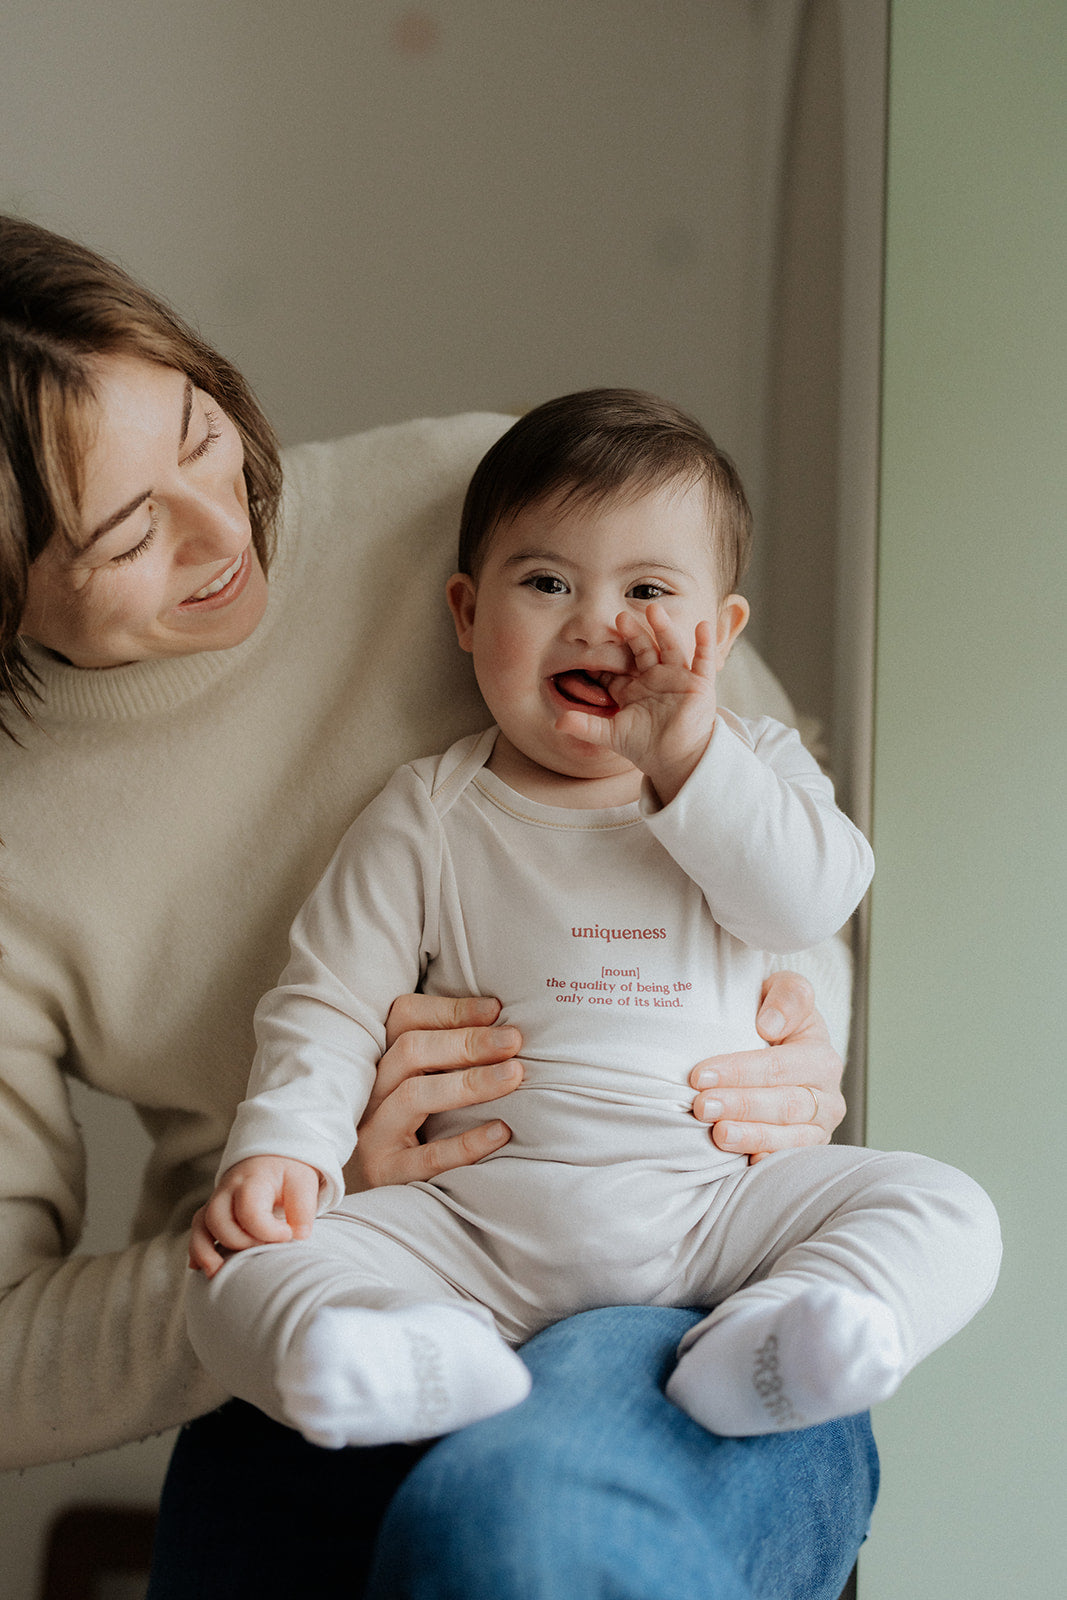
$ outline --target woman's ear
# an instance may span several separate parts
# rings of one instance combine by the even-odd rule
[[[473,628],[475,611],[476,589],[474,581],[468,574],[455,573],[448,580],[446,586],[446,597],[453,618],[460,648],[469,653],[473,650]]]
[[[744,628],[749,618],[750,612],[749,603],[740,595],[735,593],[729,595],[721,602],[718,613],[716,629],[716,671],[721,671],[728,657],[733,644]]]

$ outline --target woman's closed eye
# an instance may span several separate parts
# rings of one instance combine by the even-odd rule
[[[207,454],[222,435],[218,414],[209,409],[205,409],[206,434],[202,441],[184,458],[183,465],[197,461]]]
[[[139,542],[125,551],[111,558],[109,564],[113,566],[119,566],[133,561],[146,552],[151,545],[156,535],[157,529],[156,519],[153,512],[152,520],[145,534]]]
[[[203,438],[182,460],[180,465],[184,466],[204,458],[223,435],[218,414],[205,407],[204,417],[206,432]],[[151,522],[145,534],[137,543],[126,550],[110,558],[109,565],[120,566],[134,561],[148,550],[155,538],[157,531],[157,518],[153,507]]]

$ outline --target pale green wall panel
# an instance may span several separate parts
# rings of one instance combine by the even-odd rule
[[[894,0],[891,27],[886,311],[873,833],[879,862],[873,898],[868,1133],[871,1145],[918,1148],[963,1166],[987,1186],[1001,1211],[1006,1251],[1002,1282],[990,1307],[874,1416],[886,1474],[874,1535],[861,1563],[860,1600],[1001,1600],[1006,1593],[1051,1600],[1067,1593],[1067,1335],[1064,1146],[1067,1129],[1064,1011],[1067,1007],[1065,820],[1067,701],[1067,6],[1060,0],[1011,5],[982,0]]]

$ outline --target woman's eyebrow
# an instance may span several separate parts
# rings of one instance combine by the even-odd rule
[[[136,497],[106,519],[90,534],[83,548],[87,549],[93,546],[101,538],[122,522],[150,497],[153,491],[148,489]]]
[[[136,496],[103,521],[89,536],[83,548],[88,549],[129,516],[154,493],[151,488]],[[183,401],[179,442],[179,450],[183,447],[187,439],[193,401],[194,388],[191,380],[186,378],[183,394]]]

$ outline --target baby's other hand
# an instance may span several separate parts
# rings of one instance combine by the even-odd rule
[[[292,1158],[267,1155],[247,1158],[226,1170],[209,1202],[196,1213],[191,1229],[189,1265],[212,1277],[226,1260],[222,1252],[240,1251],[260,1243],[283,1243],[309,1236],[316,1212],[322,1178],[316,1168]]]

